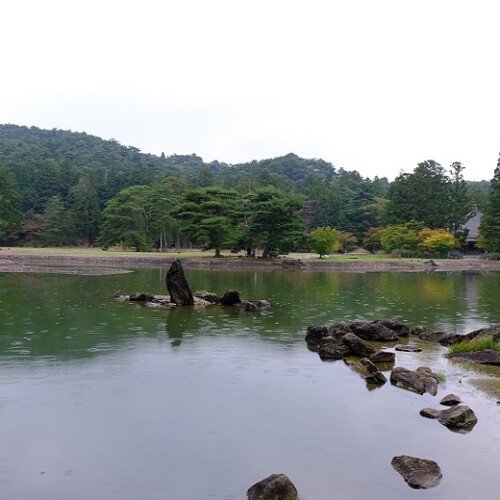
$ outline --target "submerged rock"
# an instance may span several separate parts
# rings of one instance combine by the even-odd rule
[[[422,349],[418,347],[413,345],[403,344],[399,344],[395,346],[395,350],[397,351],[404,352],[420,352],[423,350]]]
[[[388,351],[379,350],[369,356],[370,361],[374,363],[394,363],[395,359],[395,353]]]
[[[441,470],[439,466],[435,461],[423,459],[404,455],[393,457],[391,464],[394,469],[402,475],[407,484],[413,488],[422,489],[430,488],[435,486],[439,483],[442,476]]]
[[[434,396],[437,394],[437,388],[439,381],[438,376],[432,372],[429,368],[423,367],[418,368],[415,372],[402,367],[395,367],[391,372],[390,379],[391,383],[396,386],[402,388],[421,394],[427,392]]]
[[[262,480],[250,487],[247,491],[247,500],[299,500],[298,493],[295,487],[289,478],[284,474],[272,474],[272,475]]]
[[[376,366],[367,358],[363,358],[355,362],[351,363],[346,362],[351,368],[364,378],[367,382],[375,384],[384,384],[387,380],[384,374],[378,370]]]

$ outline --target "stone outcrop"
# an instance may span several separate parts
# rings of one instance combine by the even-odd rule
[[[433,373],[428,367],[419,367],[415,372],[402,367],[395,367],[391,372],[390,379],[391,383],[396,386],[405,389],[421,394],[428,393],[434,396],[437,394],[437,389],[439,381],[438,375]]]
[[[178,259],[174,259],[173,263],[167,272],[166,279],[166,284],[170,297],[170,301],[178,305],[194,305],[194,299],[183,270],[181,263]]]
[[[454,394],[448,394],[441,399],[440,404],[446,406],[454,406],[459,404],[462,402],[459,396],[458,396]]]
[[[493,365],[500,365],[500,352],[490,349],[485,349],[481,351],[460,353],[451,353],[447,355],[450,358],[454,358],[463,359],[475,362],[480,364]]]
[[[368,357],[373,354],[377,351],[377,349],[357,336],[356,334],[350,332],[342,337],[343,344],[347,346],[350,352],[354,355],[362,357]]]
[[[272,475],[262,480],[250,487],[247,491],[247,500],[299,500],[298,493],[295,487],[289,478],[284,474],[272,474]]]
[[[349,355],[349,348],[341,342],[343,341],[330,337],[325,337],[321,342],[318,349],[318,353],[321,359],[326,360],[330,359],[335,360],[342,359]]]
[[[388,341],[394,341],[399,339],[399,335],[397,331],[389,328],[390,323],[385,320],[378,320],[368,323],[359,323],[351,325],[352,332],[362,339],[365,340]]]
[[[369,360],[373,362],[374,363],[394,363],[395,361],[395,353],[388,351],[379,350],[369,356]]]
[[[422,489],[430,488],[435,486],[439,483],[442,476],[441,470],[438,464],[434,460],[423,459],[404,455],[393,457],[391,464],[395,470],[401,474],[408,485],[413,488]]]
[[[453,430],[471,430],[477,422],[478,420],[472,409],[465,405],[456,405],[443,410],[439,410],[430,408],[425,408],[420,411],[420,415],[429,418],[437,419],[441,424]]]

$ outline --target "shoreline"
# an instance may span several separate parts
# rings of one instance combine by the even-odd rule
[[[107,275],[131,272],[136,268],[157,267],[169,267],[175,258],[179,258],[185,269],[233,270],[274,270],[291,271],[300,270],[304,272],[316,271],[327,272],[486,272],[500,272],[500,261],[481,260],[476,256],[455,260],[437,259],[433,261],[399,260],[379,260],[369,261],[357,260],[356,256],[349,257],[348,261],[326,261],[290,256],[271,260],[253,259],[234,256],[218,258],[193,256],[184,253],[180,255],[173,253],[118,253],[81,250],[64,251],[12,249],[0,248],[0,273],[48,273],[82,275]]]

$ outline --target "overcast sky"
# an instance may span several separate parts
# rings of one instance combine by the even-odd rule
[[[420,160],[434,159],[447,168],[454,160],[464,163],[466,179],[491,179],[500,152],[500,3],[496,0],[300,0],[133,0],[42,0],[19,0],[0,3],[0,123],[83,131],[155,154],[198,154],[206,161],[216,160],[235,163],[278,156],[293,152],[305,158],[321,158],[347,170],[358,170],[364,177],[385,176],[392,180],[401,171],[411,172]]]

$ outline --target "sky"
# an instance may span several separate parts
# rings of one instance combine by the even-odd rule
[[[62,0],[18,0],[0,3],[0,122],[83,132],[140,148],[143,152],[155,154],[197,154],[208,162],[215,160],[232,164],[294,153],[305,158],[320,158],[347,170],[357,170],[362,176],[395,178],[400,172],[412,172],[418,163],[432,158],[447,169],[454,160],[464,163],[466,180],[491,180],[500,152],[500,29],[500,3],[496,0],[250,0]]]

